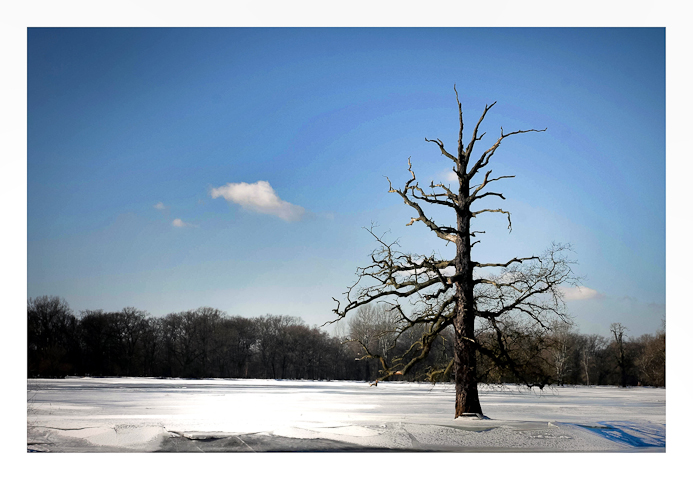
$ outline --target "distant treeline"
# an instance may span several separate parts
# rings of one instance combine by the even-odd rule
[[[130,306],[114,313],[88,309],[76,315],[62,298],[46,296],[28,300],[28,377],[101,376],[129,376],[203,378],[259,378],[327,380],[374,380],[378,375],[379,361],[372,359],[359,360],[366,348],[390,359],[409,347],[408,338],[396,338],[390,313],[381,307],[362,308],[346,325],[346,336],[333,336],[294,317],[273,315],[250,318],[229,315],[219,310],[207,307],[155,317]],[[535,339],[525,336],[528,364],[537,376],[556,384],[621,385],[665,386],[665,333],[663,328],[655,334],[631,338],[626,336],[609,338],[598,335],[583,335],[567,327]],[[420,380],[452,358],[452,332],[447,332],[436,341],[429,357],[400,380]],[[480,359],[481,382],[508,383],[516,381],[512,373]]]

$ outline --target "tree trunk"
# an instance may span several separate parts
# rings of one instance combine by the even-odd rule
[[[473,264],[471,259],[470,230],[471,214],[467,206],[458,215],[457,221],[460,234],[457,241],[457,253],[455,261],[457,279],[456,283],[457,295],[457,313],[454,321],[455,333],[455,353],[454,357],[456,392],[455,418],[467,414],[483,414],[478,396],[476,350],[475,345],[470,340],[475,338],[474,284],[473,279]],[[469,184],[467,179],[460,181],[460,198],[467,198],[469,194]]]
[[[620,350],[619,355],[620,378],[620,383],[622,388],[627,388],[627,382],[625,360],[625,354],[624,349],[622,344],[618,346]]]
[[[456,335],[455,344],[455,353],[454,357],[455,369],[456,396],[455,417],[456,418],[465,414],[483,414],[479,400],[477,386],[476,355],[476,350],[471,343],[462,340],[462,336],[470,338],[469,333],[473,335],[474,323],[474,318],[472,313],[471,318],[471,325],[462,324],[459,328],[456,321],[455,330],[462,329],[462,335]]]

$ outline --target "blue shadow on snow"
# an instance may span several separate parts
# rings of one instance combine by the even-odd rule
[[[638,448],[665,447],[665,443],[666,433],[664,425],[636,423],[632,422],[599,422],[596,424],[590,425],[574,424],[580,427],[587,429],[609,440],[619,443]]]

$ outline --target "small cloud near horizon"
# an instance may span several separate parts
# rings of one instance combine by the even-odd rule
[[[598,298],[602,298],[604,295],[600,293],[593,289],[583,286],[577,286],[575,287],[566,287],[562,288],[563,296],[566,301],[575,301],[593,299]]]
[[[187,227],[192,225],[185,222],[184,222],[179,218],[177,218],[173,220],[172,225],[175,227]]]
[[[301,220],[306,212],[305,208],[290,203],[280,199],[276,193],[267,181],[260,181],[250,184],[244,182],[238,183],[229,183],[223,186],[211,189],[210,194],[213,198],[223,197],[229,202],[238,204],[245,209],[253,212],[276,216],[288,222],[292,222]]]
[[[437,172],[431,179],[432,179],[434,183],[452,184],[456,184],[458,181],[457,174],[451,169],[447,169],[442,171]]]
[[[158,210],[163,210],[167,207],[161,202],[158,202],[158,203],[154,205],[154,208]]]

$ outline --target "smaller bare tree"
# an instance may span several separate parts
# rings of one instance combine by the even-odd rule
[[[366,304],[357,309],[355,315],[350,319],[348,336],[346,341],[355,345],[359,360],[375,359],[384,369],[392,357],[392,353],[397,341],[397,325],[398,317],[395,311],[383,304]]]
[[[598,352],[604,349],[606,343],[603,337],[597,334],[581,336],[580,355],[580,362],[583,370],[585,382],[587,386],[591,385],[590,380],[590,371],[593,367]]]
[[[610,326],[610,331],[614,336],[615,344],[617,351],[617,363],[620,373],[620,387],[627,387],[626,366],[626,356],[624,340],[624,335],[627,328],[619,323],[612,323]]]
[[[552,345],[551,352],[555,373],[556,381],[559,386],[564,386],[565,378],[571,371],[570,359],[573,352],[575,340],[575,336],[572,325],[561,322],[554,324],[552,328],[553,332],[551,336]]]

